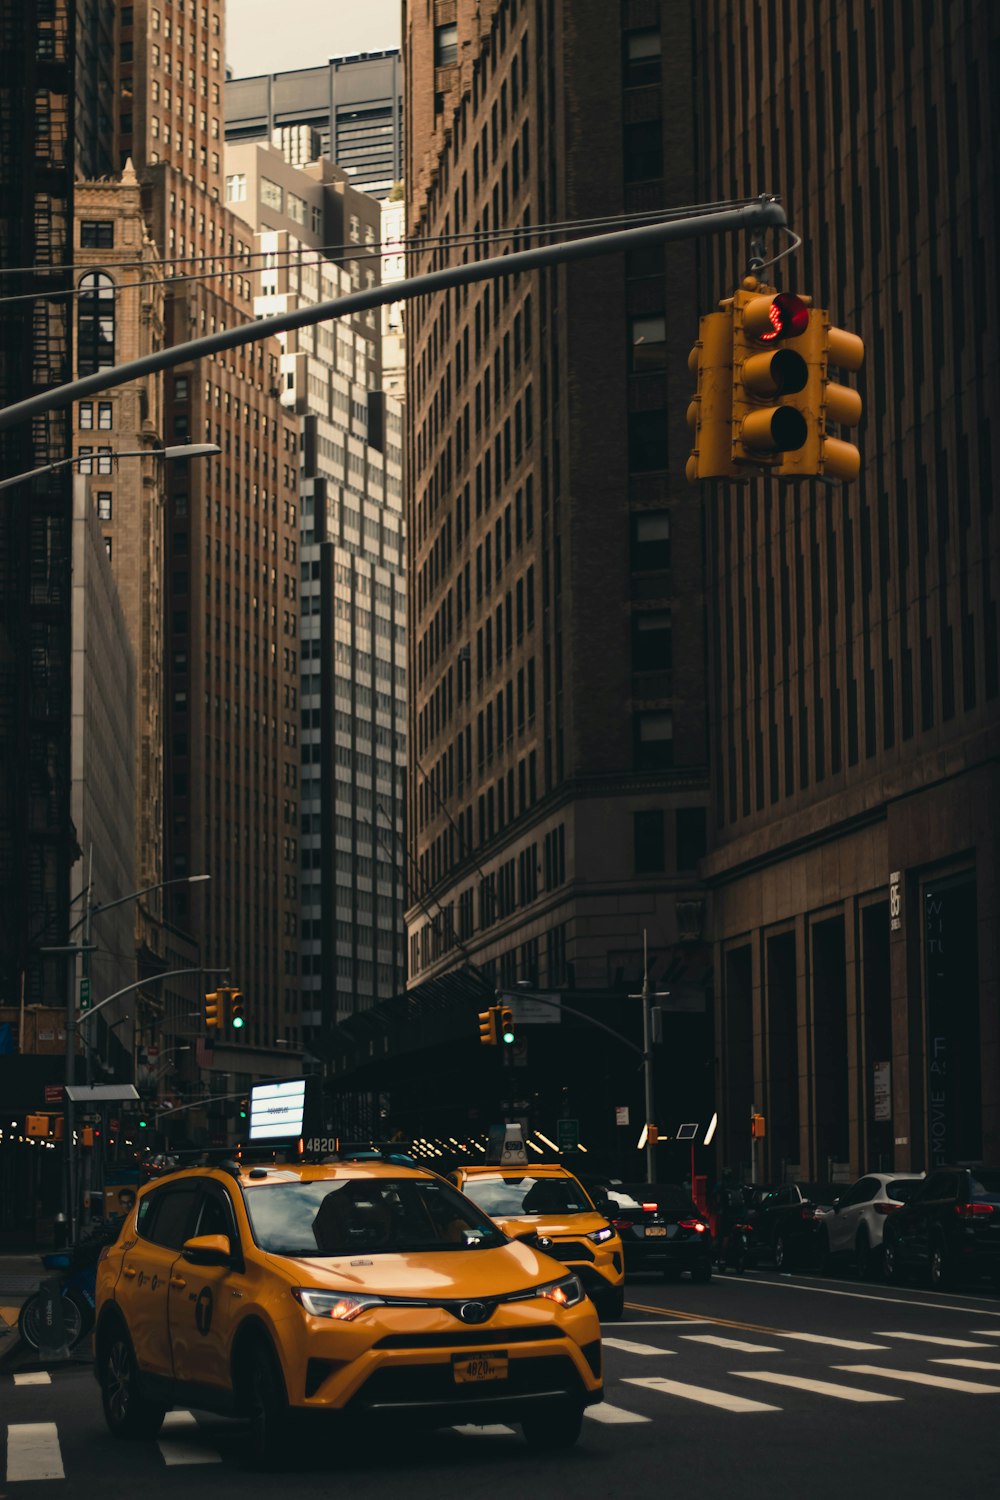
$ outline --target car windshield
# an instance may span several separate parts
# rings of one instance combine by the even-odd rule
[[[477,1174],[469,1177],[463,1185],[463,1191],[490,1216],[497,1218],[593,1212],[593,1206],[580,1184],[572,1177],[544,1177],[499,1172],[495,1174]]]
[[[974,1170],[970,1175],[970,1186],[972,1194],[976,1197],[983,1197],[993,1199],[1000,1197],[1000,1171],[980,1168]]]
[[[334,1257],[358,1254],[464,1250],[497,1247],[506,1241],[495,1225],[446,1183],[406,1178],[346,1178],[247,1185],[245,1199],[254,1237],[260,1248],[271,1253],[302,1257]]]
[[[920,1178],[892,1180],[885,1185],[885,1193],[887,1198],[901,1202],[909,1202],[918,1188],[922,1186],[924,1179]]]

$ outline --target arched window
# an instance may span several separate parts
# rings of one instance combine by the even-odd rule
[[[79,284],[78,311],[78,372],[81,376],[115,365],[115,284],[107,274],[95,272],[84,275]]]

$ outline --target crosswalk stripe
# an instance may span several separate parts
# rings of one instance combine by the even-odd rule
[[[656,1377],[630,1377],[625,1383],[642,1387],[667,1395],[671,1395],[733,1412],[743,1413],[773,1411],[781,1411],[779,1407],[720,1391]]]
[[[161,1430],[180,1435],[158,1439],[158,1445],[166,1465],[170,1466],[221,1462],[221,1454],[202,1444],[184,1441],[185,1437],[198,1433],[199,1423],[190,1411],[175,1411],[167,1414]]]
[[[21,1372],[13,1374],[13,1381],[16,1386],[34,1386],[51,1384],[51,1374],[46,1371],[36,1371],[34,1372]]]
[[[624,1352],[639,1355],[669,1355],[674,1353],[675,1351],[633,1341],[605,1337],[601,1339],[605,1348],[612,1348]]]
[[[757,1352],[778,1353],[783,1352],[780,1348],[741,1341],[713,1335],[680,1335],[687,1341],[716,1346],[727,1350],[743,1352]]]
[[[810,1343],[815,1343],[838,1348],[852,1349],[858,1351],[869,1351],[882,1350],[888,1346],[867,1342],[843,1339],[830,1336],[808,1333],[781,1331],[779,1337]]]
[[[1000,1386],[965,1380],[945,1377],[940,1375],[893,1369],[872,1365],[842,1365],[835,1368],[852,1373],[868,1375],[973,1394],[1000,1394]]]
[[[994,1346],[966,1339],[947,1336],[937,1336],[901,1331],[888,1331],[876,1333],[877,1337],[897,1339],[905,1341],[923,1343],[957,1348],[988,1349]]]
[[[931,1360],[932,1363],[985,1371],[1000,1371],[1000,1362],[957,1357],[943,1358],[939,1357]]]
[[[615,1320],[613,1325],[617,1328],[635,1327],[654,1328],[689,1326],[696,1324],[715,1324],[718,1320],[710,1318],[658,1318],[649,1317],[639,1320]]]
[[[489,1435],[514,1435],[514,1429],[508,1425],[500,1424],[487,1424],[481,1425],[465,1424],[454,1426],[452,1430],[462,1435],[472,1436]]]
[[[990,1338],[996,1338],[1000,1333],[1000,1327],[995,1327],[991,1329],[968,1330],[975,1336]]]
[[[32,1481],[65,1477],[56,1423],[50,1422],[11,1424],[8,1428],[7,1482]]]
[[[650,1422],[651,1418],[613,1405],[607,1402],[588,1407],[584,1414],[589,1418],[605,1424],[633,1424]]]
[[[802,1390],[817,1394],[858,1403],[897,1401],[903,1399],[895,1395],[844,1386],[836,1383],[774,1372],[741,1370],[729,1372],[744,1378]]]

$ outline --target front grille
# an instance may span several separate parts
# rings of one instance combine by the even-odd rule
[[[508,1398],[560,1391],[577,1398],[583,1396],[583,1387],[576,1369],[568,1356],[556,1355],[510,1361],[508,1378],[502,1381],[462,1384],[455,1383],[451,1364],[387,1368],[374,1372],[351,1404],[352,1409],[363,1409],[382,1405],[447,1406],[481,1403],[492,1398]]]
[[[554,1324],[546,1327],[530,1327],[504,1330],[500,1329],[458,1330],[452,1333],[402,1334],[386,1335],[372,1347],[378,1349],[397,1349],[459,1347],[477,1348],[487,1346],[546,1341],[556,1338],[566,1338],[566,1334]]]
[[[541,1247],[545,1254],[561,1262],[574,1262],[578,1261],[593,1262],[595,1258],[593,1251],[586,1245],[580,1242],[553,1240],[548,1244]]]

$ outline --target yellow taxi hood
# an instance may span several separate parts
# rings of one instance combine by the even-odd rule
[[[345,1290],[400,1296],[483,1299],[528,1289],[568,1274],[566,1268],[525,1244],[519,1243],[487,1249],[400,1253],[386,1252],[315,1258],[269,1255],[268,1259],[288,1276],[290,1284],[320,1289]]]
[[[608,1221],[605,1216],[596,1212],[565,1215],[532,1215],[495,1218],[494,1222],[508,1235],[515,1236],[530,1229],[542,1236],[553,1237],[577,1237],[591,1233],[607,1226]]]

